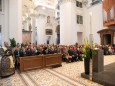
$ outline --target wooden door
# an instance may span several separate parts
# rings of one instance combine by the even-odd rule
[[[23,31],[22,36],[22,41],[25,45],[26,44],[31,42],[31,33],[33,32],[29,31]]]

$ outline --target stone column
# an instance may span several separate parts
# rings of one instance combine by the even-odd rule
[[[76,21],[75,17],[76,19],[75,8],[75,4],[76,4],[75,0],[60,0],[60,44],[65,45],[75,44],[77,41],[77,30],[75,33],[75,27],[76,29],[75,25]]]
[[[15,38],[16,42],[22,43],[22,0],[9,0],[9,38]]]
[[[45,42],[45,29],[46,19],[45,15],[38,14],[36,20],[36,25],[37,29],[36,27],[37,31],[37,43],[40,44],[44,44]]]
[[[4,10],[2,15],[2,12],[0,15],[0,19],[2,27],[1,31],[2,33],[2,45],[4,45],[4,41],[8,42],[9,40],[9,14],[8,16],[9,12],[9,0],[1,0],[4,2],[3,7],[4,5],[4,9],[2,10]]]
[[[31,40],[32,38],[31,43],[36,43],[36,34],[35,21],[35,15],[33,14],[31,15],[31,19],[32,31],[32,36]]]

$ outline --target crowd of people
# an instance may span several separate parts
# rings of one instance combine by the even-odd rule
[[[112,45],[96,45],[95,48],[100,49],[102,49],[104,51],[104,55],[114,55],[115,53],[115,45],[114,44]]]
[[[82,46],[74,45],[67,46],[65,45],[44,45],[46,44],[39,45],[28,43],[30,44],[20,44],[22,45],[18,44],[17,45],[14,50],[14,56],[17,57],[17,56],[22,57],[28,56],[39,55],[50,54],[61,53],[62,55],[62,60],[66,62],[71,62],[78,61],[78,60],[82,61]]]
[[[14,55],[15,58],[20,57],[30,56],[39,55],[50,54],[61,53],[62,55],[62,61],[64,61],[68,63],[76,61],[81,61],[83,60],[82,57],[84,46],[85,45],[78,45],[77,43],[74,45],[68,45],[70,46],[64,45],[53,45],[55,44],[49,45],[43,44],[39,45],[33,44],[35,43],[31,44],[33,43],[23,44],[23,43],[21,44],[17,43],[17,44],[13,51]],[[104,55],[114,54],[115,50],[115,48],[113,46],[105,45],[106,46],[102,45],[104,46],[100,45],[95,45],[95,48],[100,49],[102,49],[104,51]],[[8,43],[5,43],[5,46],[8,47]]]

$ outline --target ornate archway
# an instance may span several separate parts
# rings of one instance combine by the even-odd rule
[[[102,45],[106,44],[104,42],[105,37],[109,36],[110,38],[111,39],[107,38],[110,40],[110,43],[108,43],[112,45],[114,42],[114,35],[115,29],[104,29],[99,31],[96,33],[100,33],[100,37],[101,45]]]

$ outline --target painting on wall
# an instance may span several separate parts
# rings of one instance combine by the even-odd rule
[[[46,34],[47,35],[53,35],[53,33],[52,29],[47,29],[45,30]]]

